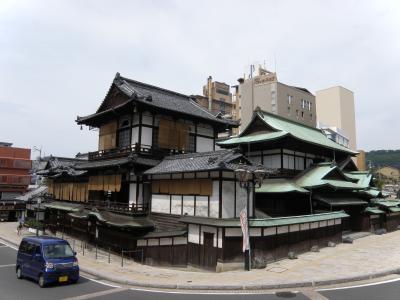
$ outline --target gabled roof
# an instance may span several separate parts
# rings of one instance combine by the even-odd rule
[[[344,174],[348,177],[354,179],[360,187],[365,188],[371,187],[370,186],[371,182],[373,178],[372,173],[368,171],[354,171],[352,172],[345,172]]]
[[[159,164],[143,173],[148,175],[157,174],[162,174],[179,173],[199,171],[226,170],[235,170],[238,166],[238,161],[241,160],[248,163],[248,160],[236,149],[224,150],[177,155],[168,156],[163,159],[160,164]]]
[[[256,143],[265,142],[289,136],[299,140],[326,148],[343,152],[353,155],[357,154],[358,152],[353,151],[331,140],[319,129],[301,124],[268,112],[258,110],[253,113],[252,121],[248,125],[239,136],[223,141],[217,143],[222,146],[227,145],[235,145],[245,143]],[[263,132],[256,134],[247,135],[247,131],[256,119],[262,120],[266,127],[270,132],[267,133]]]
[[[212,113],[202,107],[193,100],[189,96],[169,90],[168,90],[120,76],[118,72],[111,86],[108,94],[95,114],[77,118],[77,123],[82,124],[93,125],[93,120],[100,116],[108,113],[113,114],[116,110],[124,108],[133,103],[139,104],[150,108],[163,110],[166,114],[167,112],[176,113],[190,117],[201,119],[207,122],[216,123],[222,125],[237,127],[239,122],[214,116]],[[115,103],[107,103],[107,101],[111,101],[109,96],[115,87],[120,92],[125,96],[124,100],[120,100]]]

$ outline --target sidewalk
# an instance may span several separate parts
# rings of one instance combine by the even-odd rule
[[[372,235],[355,240],[353,244],[340,244],[335,247],[321,249],[320,252],[302,254],[295,260],[284,259],[278,262],[268,264],[267,268],[248,272],[242,271],[234,271],[218,273],[181,270],[153,267],[139,264],[132,261],[124,261],[124,267],[121,267],[121,258],[115,255],[111,255],[111,263],[108,263],[108,254],[100,250],[96,261],[95,250],[82,252],[82,247],[75,245],[80,266],[82,271],[89,273],[120,284],[126,284],[143,287],[220,290],[265,289],[274,289],[296,287],[319,286],[380,277],[400,272],[400,230],[382,235]],[[21,237],[16,233],[17,223],[0,223],[0,238],[18,245],[23,236],[33,235],[25,230]]]

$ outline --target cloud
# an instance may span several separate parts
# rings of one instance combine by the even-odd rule
[[[267,67],[274,69],[276,61],[278,77],[281,82],[303,86],[313,91],[339,84],[353,90],[355,95],[359,147],[364,149],[389,148],[400,148],[395,125],[399,108],[400,92],[396,87],[399,81],[400,25],[399,15],[400,7],[397,2],[349,1],[170,1],[34,1],[4,1],[0,3],[0,130],[0,137],[21,146],[42,145],[46,152],[56,155],[69,155],[95,149],[97,145],[97,133],[79,129],[74,121],[77,115],[86,115],[94,112],[103,99],[116,72],[135,79],[189,94],[200,93],[208,75],[212,75],[215,79],[232,84],[243,74],[245,66],[254,61],[266,61]],[[16,126],[7,126],[8,122],[14,122]]]

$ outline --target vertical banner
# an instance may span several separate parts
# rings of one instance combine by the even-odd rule
[[[242,251],[244,252],[247,250],[249,250],[249,240],[248,225],[247,223],[248,221],[246,209],[246,206],[245,208],[241,210],[239,217],[240,217],[240,222],[243,235],[243,246]]]

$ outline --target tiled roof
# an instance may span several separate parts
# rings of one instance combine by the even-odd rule
[[[98,169],[106,167],[113,167],[120,166],[128,164],[138,164],[148,166],[153,166],[157,165],[160,161],[159,160],[143,157],[137,156],[133,155],[135,156],[130,156],[126,157],[109,159],[90,161],[78,164],[74,167],[78,170],[81,170]]]
[[[189,96],[179,93],[147,84],[120,76],[118,72],[113,82],[113,86],[116,87],[129,98],[124,102],[116,105],[120,107],[124,106],[132,102],[136,102],[149,107],[156,108],[202,119],[211,122],[233,126],[237,126],[239,125],[237,121],[216,117],[210,112],[202,107],[193,100]],[[101,109],[104,105],[104,101],[107,101],[107,96],[96,113],[85,117],[78,117],[77,122],[79,124],[83,124],[88,120],[95,117],[100,114],[105,114],[107,110],[103,111]],[[117,107],[108,108],[108,110],[113,110]]]
[[[161,174],[178,173],[198,171],[227,170],[234,170],[238,166],[238,162],[242,157],[242,161],[248,162],[241,153],[234,149],[232,150],[224,150],[177,155],[165,157],[160,164],[146,171],[144,174]]]

